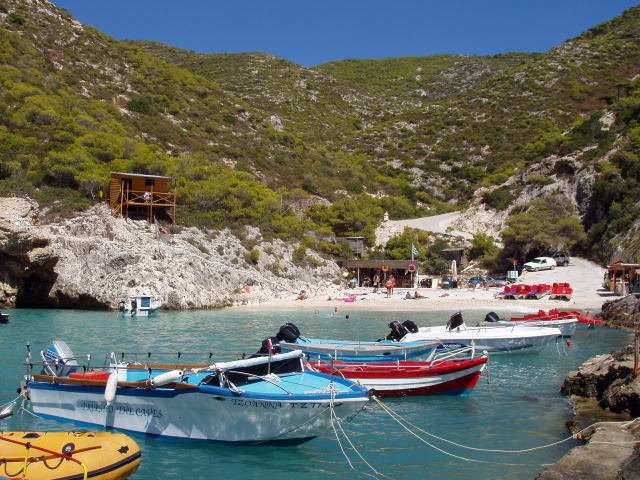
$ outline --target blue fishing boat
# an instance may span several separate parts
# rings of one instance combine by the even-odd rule
[[[22,395],[30,400],[33,411],[41,416],[159,436],[193,440],[207,440],[248,444],[270,442],[301,443],[330,428],[336,418],[351,418],[360,411],[370,399],[366,388],[352,381],[313,371],[304,360],[302,352],[298,351],[211,364],[146,364],[117,362],[114,354],[105,368],[93,369],[80,365],[65,342],[57,340],[41,353],[43,373],[28,375],[22,387]]]
[[[300,335],[299,329],[293,323],[287,323],[281,327],[277,335],[268,339],[269,343],[277,347],[282,352],[302,351],[311,360],[338,360],[346,362],[388,362],[412,360],[420,360],[427,361],[433,358],[441,342],[431,340],[399,343],[393,339],[391,334],[385,339],[373,341],[331,340],[327,339],[309,338]],[[262,353],[269,350],[263,341]]]

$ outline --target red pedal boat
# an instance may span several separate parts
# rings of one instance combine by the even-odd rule
[[[547,311],[539,310],[537,313],[527,314],[522,317],[511,317],[511,321],[524,321],[528,322],[545,321],[550,321],[562,319],[576,318],[579,323],[595,325],[602,324],[604,323],[604,319],[599,317],[592,317],[590,311],[585,314],[579,311],[560,311],[554,308]]]

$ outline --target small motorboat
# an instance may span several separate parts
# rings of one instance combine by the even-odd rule
[[[280,352],[302,351],[311,360],[339,360],[347,362],[389,362],[409,360],[430,360],[436,352],[439,342],[435,341],[421,341],[398,343],[390,338],[374,341],[331,340],[327,339],[308,338],[301,336],[298,327],[291,323],[287,323],[281,327],[276,337],[270,337],[271,342],[279,347]]]
[[[126,479],[137,470],[141,462],[141,451],[136,442],[130,437],[121,433],[99,432],[8,432],[0,431],[0,474],[10,478],[49,480],[63,480],[88,478],[103,480],[113,480]]]
[[[477,350],[485,350],[491,353],[520,351],[530,349],[538,349],[555,340],[562,335],[561,329],[549,327],[534,327],[515,325],[511,326],[499,325],[467,326],[464,321],[460,311],[451,316],[446,325],[442,326],[419,327],[415,333],[407,330],[398,342],[433,341],[439,341],[445,345],[468,346],[474,345]]]
[[[539,310],[538,313],[526,314],[521,317],[511,317],[509,321],[501,318],[494,312],[490,312],[486,315],[484,325],[501,325],[510,326],[517,325],[533,327],[554,327],[560,329],[563,337],[571,337],[575,331],[578,323],[578,317],[575,315],[548,315],[543,310]]]
[[[7,314],[0,312],[0,324],[7,324],[9,321],[9,314]]]
[[[119,310],[123,316],[136,317],[149,316],[154,314],[162,305],[159,299],[155,297],[147,295],[140,295],[138,296],[133,296],[120,300],[118,307]]]
[[[22,395],[30,401],[34,413],[42,416],[172,438],[254,444],[268,442],[301,443],[330,428],[335,418],[351,418],[362,409],[369,400],[368,389],[352,381],[311,370],[300,351],[262,356],[211,364],[154,364],[128,363],[111,354],[105,368],[92,369],[87,365],[81,366],[65,342],[56,340],[41,353],[43,370],[41,374],[29,374],[22,386]],[[31,368],[36,364],[30,360],[26,364]]]
[[[368,388],[372,389],[376,395],[382,397],[436,394],[468,394],[475,386],[486,365],[489,357],[485,354],[474,358],[473,354],[468,358],[457,358],[462,351],[471,351],[469,347],[453,352],[446,349],[439,352],[433,360],[425,362],[404,360],[395,362],[385,362],[359,363],[336,361],[317,361],[311,362],[313,367],[323,372],[357,381]]]

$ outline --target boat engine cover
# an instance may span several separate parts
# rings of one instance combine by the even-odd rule
[[[56,376],[67,376],[70,372],[74,371],[78,364],[73,353],[67,344],[61,340],[55,340],[43,350],[40,352],[43,363],[43,370],[47,375]]]

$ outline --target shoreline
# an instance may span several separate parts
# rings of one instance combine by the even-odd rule
[[[386,298],[386,294],[366,292],[362,289],[346,290],[341,294],[312,296],[303,300],[297,300],[295,294],[288,298],[277,298],[264,302],[232,306],[228,308],[237,311],[323,311],[327,310],[333,312],[336,308],[340,311],[426,311],[473,310],[535,312],[549,309],[589,311],[593,314],[599,313],[607,297],[598,295],[592,298],[573,298],[569,301],[544,299],[536,300],[508,300],[494,297],[502,288],[454,289],[449,290],[418,288],[420,289],[397,289],[392,298]],[[405,293],[417,291],[426,298],[414,299],[404,299]],[[355,296],[353,301],[347,300],[351,295]]]
[[[569,266],[536,272],[524,272],[516,283],[523,284],[550,284],[564,282],[569,283],[573,289],[573,295],[570,301],[558,300],[551,300],[546,297],[538,300],[528,299],[510,300],[495,298],[496,294],[502,291],[503,287],[466,287],[454,289],[430,288],[395,288],[392,298],[386,298],[386,292],[382,289],[373,294],[373,288],[346,288],[337,286],[329,291],[310,291],[308,299],[296,300],[297,293],[284,297],[267,299],[256,297],[252,299],[252,292],[244,297],[245,304],[228,307],[236,311],[326,311],[333,312],[336,307],[341,312],[358,311],[444,311],[473,310],[531,312],[551,309],[589,311],[593,314],[600,312],[605,301],[618,298],[602,287],[601,282],[606,269],[590,261],[574,257]],[[419,299],[404,299],[406,293],[418,291],[424,298]]]

